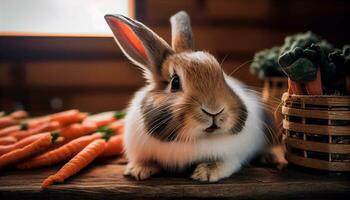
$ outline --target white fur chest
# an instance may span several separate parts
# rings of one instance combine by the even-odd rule
[[[262,124],[260,118],[261,110],[257,104],[256,100],[242,93],[244,91],[239,91],[235,90],[241,97],[243,101],[247,104],[248,116],[244,129],[239,133],[235,135],[220,135],[210,138],[200,139],[194,143],[174,142],[163,142],[145,133],[145,129],[139,108],[139,106],[146,92],[146,88],[145,88],[136,94],[130,107],[126,118],[125,137],[125,150],[129,160],[136,162],[140,162],[155,161],[165,167],[172,168],[182,168],[194,162],[203,161],[201,160],[224,159],[237,160],[237,162],[244,163],[252,156],[264,146],[264,135],[261,128]],[[235,84],[230,79],[227,84]]]

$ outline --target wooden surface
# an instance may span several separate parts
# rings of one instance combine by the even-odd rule
[[[121,174],[125,166],[117,160],[99,162],[89,167],[67,181],[63,184],[57,184],[44,191],[40,191],[40,182],[46,177],[56,171],[58,167],[54,167],[34,170],[30,171],[23,171],[7,170],[0,172],[0,199],[70,199],[141,199],[172,199],[177,199],[181,198],[186,199],[211,198],[230,199],[350,199],[350,174],[331,174],[323,172],[306,171],[300,168],[292,167],[283,171],[277,171],[272,168],[264,167],[246,167],[240,172],[227,179],[215,184],[204,184],[188,179],[189,174],[173,175],[166,173],[145,181],[136,181]]]

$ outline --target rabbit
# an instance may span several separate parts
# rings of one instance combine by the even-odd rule
[[[188,14],[182,10],[170,18],[172,39],[171,47],[155,33],[143,24],[137,21],[121,15],[106,15],[105,18],[113,33],[115,41],[128,59],[141,69],[148,84],[136,92],[127,110],[125,121],[124,148],[128,163],[124,175],[132,176],[137,180],[143,180],[164,170],[175,171],[182,171],[191,165],[197,164],[191,176],[192,179],[204,182],[216,182],[237,172],[241,167],[255,156],[265,151],[268,145],[263,119],[264,111],[258,96],[253,92],[249,90],[239,81],[225,74],[215,57],[206,51],[194,51],[191,26]]]

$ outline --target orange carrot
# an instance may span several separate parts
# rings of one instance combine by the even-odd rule
[[[33,155],[41,150],[41,149],[46,148],[57,139],[58,135],[57,133],[52,133],[54,134],[48,134],[44,135],[37,140],[28,145],[24,147],[10,152],[5,154],[0,157],[0,168],[5,166],[11,164],[21,161]]]
[[[71,125],[65,128],[60,131],[60,136],[64,137],[66,142],[76,138],[80,137],[89,133],[95,132],[97,129],[97,128],[96,124],[92,123],[82,123],[84,124],[74,123],[76,124],[71,124]]]
[[[7,116],[0,117],[0,129],[17,124],[19,123],[19,120],[24,118],[27,117],[27,113],[24,111],[16,111]]]
[[[65,111],[58,113],[47,116],[49,117],[51,121],[57,121],[61,123],[62,124],[70,124],[80,122],[87,116],[87,114],[81,113],[77,110],[67,110],[69,111]]]
[[[27,117],[28,117],[28,113],[26,111],[20,110],[18,111],[13,112],[9,115],[13,118],[19,120],[19,119],[23,119]]]
[[[17,124],[17,120],[9,116],[3,116],[5,117],[1,117],[0,120],[0,129],[5,128],[9,126],[11,126]]]
[[[115,156],[119,155],[123,153],[123,139],[124,135],[122,134],[117,135],[113,136],[108,140],[107,145],[105,149],[99,156],[100,157],[108,157]]]
[[[4,137],[7,136],[12,133],[16,131],[20,131],[21,129],[22,128],[18,125],[12,125],[14,126],[9,126],[0,130],[0,137]]]
[[[47,120],[43,121],[45,120],[30,119],[30,120],[23,122],[18,125],[16,125],[10,126],[0,130],[0,137],[8,136],[9,135],[15,132],[19,131],[23,131],[34,128],[44,123],[46,123],[49,121]]]
[[[50,185],[56,182],[62,182],[67,178],[77,173],[78,172],[93,161],[97,156],[103,152],[106,146],[106,141],[103,139],[99,139],[94,141],[88,145],[67,163],[55,174],[50,176],[42,182],[41,188],[44,189],[48,187]]]
[[[123,133],[124,124],[124,120],[120,120],[116,121],[112,123],[107,126],[106,127],[110,129],[115,133],[113,134],[119,134]]]
[[[289,89],[292,93],[290,94],[294,94],[301,95],[305,94],[305,90],[303,85],[293,81],[289,78],[288,79],[288,85]]]
[[[52,131],[54,131],[60,128],[60,124],[56,121],[51,121],[53,122],[48,122],[41,124],[34,128],[22,131],[18,131],[10,134],[10,136],[12,136],[16,138],[18,140],[20,140],[26,137],[43,132]]]
[[[305,82],[305,86],[307,93],[307,94],[312,95],[322,95],[323,92],[322,87],[321,76],[320,72],[320,68],[318,66],[316,77],[316,79],[312,81],[310,81],[306,83]]]
[[[7,136],[5,137],[1,137],[0,140],[0,146],[3,145],[8,145],[16,143],[18,141],[15,137],[11,136]]]
[[[9,145],[0,145],[0,156],[7,153],[17,149],[22,148],[37,140],[43,136],[49,134],[49,132],[45,132],[47,133],[42,133],[30,136],[13,144]]]
[[[83,149],[90,143],[95,140],[101,138],[102,134],[95,134],[91,135],[83,136],[73,140],[66,144],[58,148],[40,155],[18,164],[15,166],[19,169],[30,169],[54,164],[65,161],[70,159],[77,154]]]
[[[96,124],[98,127],[105,126],[117,120],[117,118],[115,118],[115,111],[107,111],[109,112],[104,112],[92,115],[89,116],[84,119],[83,123],[87,122],[91,122],[96,123]]]

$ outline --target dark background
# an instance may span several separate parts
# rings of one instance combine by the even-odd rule
[[[24,108],[32,113],[37,114],[75,108],[90,112],[120,109],[125,107],[134,92],[144,84],[140,72],[128,62],[110,36],[62,35],[46,35],[15,34],[0,36],[0,110],[11,111],[17,108]],[[350,1],[344,0],[209,0],[179,0],[175,1],[161,0],[149,0],[139,1],[135,0],[130,2],[133,8],[134,17],[153,29],[158,34],[170,42],[170,30],[169,17],[181,9],[186,11],[191,15],[196,50],[206,50],[214,54],[223,65],[225,71],[229,73],[241,66],[233,75],[247,84],[257,88],[262,87],[262,81],[250,74],[249,69],[249,64],[242,65],[253,58],[255,52],[263,49],[282,44],[285,36],[299,32],[311,30],[325,38],[337,47],[349,42]]]

